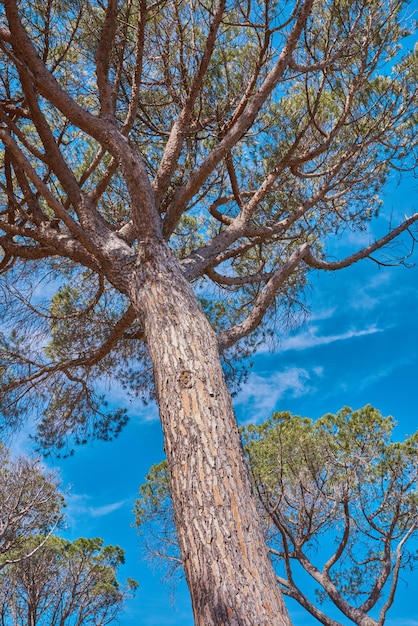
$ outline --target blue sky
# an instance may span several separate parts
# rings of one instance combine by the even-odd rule
[[[247,382],[234,400],[239,422],[263,419],[276,410],[285,410],[315,418],[348,405],[355,409],[370,403],[387,415],[393,415],[397,421],[395,435],[399,440],[418,429],[418,267],[379,267],[371,261],[364,261],[341,272],[313,272],[306,302],[310,310],[310,319],[291,333],[278,335],[275,351],[260,351],[254,359],[254,366]],[[161,581],[161,574],[150,567],[143,554],[133,523],[132,508],[137,491],[150,466],[163,458],[163,440],[156,407],[152,405],[145,407],[140,403],[128,404],[120,387],[110,387],[108,396],[112,403],[129,407],[131,421],[115,442],[90,445],[77,450],[75,456],[58,462],[67,501],[67,538],[101,536],[106,543],[120,545],[126,552],[126,562],[120,576],[134,578],[140,583],[135,599],[129,602],[119,621],[122,626],[192,626],[193,622],[188,592],[183,582],[174,591]],[[410,180],[401,186],[388,189],[381,218],[363,233],[346,233],[343,238],[333,241],[330,250],[339,259],[386,232],[389,223],[397,224],[403,215],[418,211],[417,181]],[[418,626],[418,576],[406,572],[400,580],[397,596],[386,626]],[[294,626],[311,626],[317,622],[293,602],[289,607]],[[20,434],[15,441],[15,450],[27,450],[25,435]],[[411,260],[418,264],[418,249]],[[336,612],[333,617],[348,625]],[[411,7],[418,8],[415,0]]]
[[[306,299],[310,312],[308,321],[291,333],[278,335],[275,351],[260,351],[254,359],[254,366],[247,382],[234,400],[239,422],[263,419],[275,410],[287,410],[314,418],[348,405],[355,409],[369,403],[379,408],[384,415],[393,415],[398,423],[395,434],[400,440],[418,428],[417,392],[418,388],[418,267],[379,267],[371,261],[365,261],[337,273],[314,272]],[[134,528],[132,510],[138,487],[150,466],[163,458],[162,435],[155,406],[144,407],[140,403],[129,405],[131,422],[114,443],[99,443],[78,449],[74,457],[58,462],[66,493],[68,525],[66,535],[71,539],[81,536],[100,536],[108,543],[119,545],[126,550],[126,563],[120,575],[138,579],[139,590],[120,618],[121,626],[191,626],[193,622],[186,586],[181,583],[175,591],[161,581],[161,574],[151,568],[144,557]],[[381,220],[364,233],[350,234],[332,243],[331,254],[342,257],[383,232],[392,214],[395,221],[405,213],[417,210],[416,180],[388,192]],[[389,615],[387,626],[418,626],[417,578],[411,573],[402,576],[396,601]],[[295,604],[288,604],[294,626],[308,626],[317,622]],[[116,404],[127,403],[120,389],[115,387],[108,390],[110,399]],[[348,624],[335,613],[334,618]]]

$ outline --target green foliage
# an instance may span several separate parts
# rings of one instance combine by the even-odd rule
[[[308,267],[301,259],[265,299],[271,280],[305,243],[320,259],[326,256],[328,238],[349,229],[364,229],[379,212],[382,190],[392,171],[415,170],[417,161],[416,111],[417,53],[406,49],[408,3],[401,0],[316,0],[282,73],[273,79],[302,3],[258,0],[248,5],[231,1],[217,26],[213,25],[218,3],[164,2],[149,5],[142,16],[140,2],[120,3],[109,34],[106,30],[106,3],[95,0],[26,0],[18,4],[19,15],[46,72],[87,115],[85,123],[62,111],[61,97],[45,95],[15,44],[5,36],[0,57],[0,99],[5,148],[0,154],[0,264],[1,276],[0,407],[2,421],[15,428],[27,413],[40,415],[39,444],[68,454],[74,445],[97,435],[105,439],[115,437],[126,422],[125,413],[109,410],[99,389],[114,379],[126,392],[147,401],[155,393],[140,315],[118,334],[118,324],[132,304],[116,277],[121,258],[106,256],[120,234],[135,259],[143,236],[137,232],[126,237],[137,198],[131,197],[121,163],[123,150],[108,149],[88,124],[109,117],[109,134],[132,146],[155,185],[166,167],[169,172],[156,201],[156,211],[171,250],[186,270],[199,260],[203,265],[191,280],[214,331],[224,333],[243,323],[257,309],[257,322],[237,336],[222,356],[229,379],[238,385],[244,374],[239,363],[283,327],[298,323],[303,316]],[[111,95],[111,112],[103,115],[103,91],[100,87],[99,49],[106,58],[104,73]],[[4,3],[0,3],[0,26],[9,27]],[[234,138],[218,159],[223,140],[233,132]],[[20,158],[7,145],[6,137],[15,142]],[[191,196],[181,200],[190,185],[196,185]],[[174,150],[176,128],[182,141]]]
[[[339,596],[367,612],[374,608],[379,598],[383,618],[393,599],[400,569],[411,565],[417,552],[405,545],[408,539],[413,549],[417,531],[418,499],[416,484],[418,473],[418,432],[401,442],[391,441],[395,423],[391,417],[385,418],[373,407],[367,406],[355,412],[346,407],[335,415],[329,414],[316,421],[278,412],[260,426],[248,426],[242,431],[254,486],[258,496],[269,542],[273,546],[277,569],[285,577],[284,588],[292,588],[290,572],[298,561],[320,586],[317,593],[322,600],[329,598],[332,584],[338,589]],[[315,569],[324,573],[325,582],[315,574]],[[321,551],[316,553],[320,541]],[[387,605],[383,602],[386,593]]]
[[[315,421],[286,412],[276,413],[264,422],[243,427],[241,433],[256,499],[283,592],[306,604],[307,595],[298,595],[298,564],[302,566],[318,585],[317,594],[322,601],[332,599],[337,606],[345,601],[362,610],[365,616],[380,601],[380,607],[389,610],[401,568],[412,567],[417,557],[416,547],[418,510],[418,431],[401,442],[392,440],[395,423],[392,417],[383,417],[378,410],[368,405],[356,412],[346,406],[336,414],[328,414]],[[175,534],[166,461],[151,468],[140,490],[134,511],[138,528],[149,540],[151,554],[168,557],[170,565],[175,557]],[[338,589],[336,597],[329,593],[331,587]]]
[[[2,620],[2,626],[25,626],[28,614],[34,626],[75,626],[81,624],[102,625],[112,623],[122,609],[124,600],[136,590],[138,584],[132,580],[127,581],[126,587],[121,586],[116,577],[118,569],[124,562],[124,551],[116,546],[104,546],[102,540],[98,538],[91,539],[79,538],[72,542],[52,536],[43,541],[40,548],[33,552],[34,547],[39,543],[39,538],[35,537],[26,540],[19,548],[8,555],[16,563],[6,566],[0,573],[0,613]],[[32,553],[30,557],[19,560],[19,556]]]
[[[80,538],[72,542],[55,535],[63,520],[64,499],[59,491],[56,477],[45,469],[39,461],[22,457],[16,460],[12,459],[6,447],[0,444],[0,626],[25,626],[29,623],[33,626],[78,626],[82,624],[101,625],[111,623],[122,610],[124,601],[137,589],[137,583],[130,579],[122,586],[117,579],[118,570],[124,562],[124,552],[119,546],[105,546],[101,538]]]
[[[164,571],[165,580],[174,586],[177,577],[181,575],[181,561],[174,519],[173,503],[170,495],[169,476],[167,463],[165,460],[152,466],[146,476],[146,482],[139,487],[139,497],[136,499],[133,512],[135,517],[135,524],[140,533],[145,555],[154,566],[161,566]]]
[[[140,526],[148,520],[155,514],[159,514],[161,507],[165,505],[169,500],[169,474],[166,460],[152,466],[145,478],[146,482],[140,486],[139,493],[139,497],[136,501],[134,511],[137,525]]]
[[[0,309],[5,325],[5,332],[0,334],[0,378],[2,390],[1,403],[2,425],[17,427],[28,412],[43,414],[36,437],[38,446],[46,450],[54,450],[60,455],[72,454],[75,445],[83,444],[93,436],[103,440],[112,440],[128,421],[126,409],[109,408],[104,394],[98,390],[107,386],[110,379],[115,380],[131,393],[146,400],[150,397],[150,374],[148,358],[144,345],[137,341],[139,325],[134,322],[124,337],[102,357],[100,353],[103,343],[112,334],[113,326],[127,306],[126,299],[116,296],[114,291],[89,271],[81,272],[72,264],[53,261],[45,280],[40,280],[39,268],[27,264],[24,270],[15,268],[8,280],[12,282],[24,274],[25,288],[17,299],[13,285],[8,282],[4,301],[0,305]],[[55,278],[56,271],[65,279],[53,292],[50,302],[37,294],[46,290]]]
[[[0,570],[8,558],[9,552],[20,548],[31,537],[52,532],[60,525],[63,515],[62,510],[65,505],[64,500],[58,489],[58,480],[54,473],[46,471],[39,460],[22,457],[16,459],[12,459],[8,450],[0,441]]]

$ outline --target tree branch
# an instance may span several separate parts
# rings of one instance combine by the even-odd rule
[[[219,0],[219,2],[206,40],[204,53],[201,59],[188,96],[181,112],[174,124],[171,131],[153,183],[157,207],[158,207],[166,190],[167,186],[176,167],[183,143],[186,131],[192,115],[193,110],[193,106],[200,90],[214,50],[218,30],[225,10],[226,0]]]
[[[307,248],[304,256],[304,260],[306,264],[313,268],[331,271],[342,269],[350,266],[358,261],[369,257],[372,253],[381,248],[390,242],[407,229],[418,220],[418,213],[415,213],[386,235],[368,246],[349,256],[339,261],[325,261],[314,256],[310,248]]]
[[[377,623],[371,618],[361,609],[352,606],[345,600],[336,587],[329,578],[320,572],[305,555],[299,548],[295,553],[296,558],[310,576],[321,585],[333,602],[339,609],[346,616],[355,623],[362,624],[365,626],[377,626]]]
[[[287,588],[281,585],[281,587],[283,594],[294,599],[314,617],[322,624],[326,626],[343,626],[342,624],[329,617],[324,613],[307,598],[299,589],[294,583],[289,584]],[[280,584],[280,579],[278,581]]]
[[[16,389],[24,385],[33,385],[35,381],[42,380],[57,372],[62,372],[71,378],[69,371],[74,368],[81,367],[91,367],[98,364],[102,359],[108,355],[113,348],[132,324],[136,317],[136,313],[133,307],[129,306],[125,312],[113,327],[111,333],[101,346],[97,348],[94,352],[86,356],[41,366],[30,360],[25,358],[21,355],[11,355],[18,360],[31,366],[31,368],[38,366],[37,370],[28,376],[20,377],[19,380],[10,382],[2,388],[3,393]]]
[[[258,326],[264,315],[267,309],[274,300],[279,289],[291,274],[293,273],[304,257],[308,248],[307,244],[303,244],[293,252],[288,261],[275,271],[262,290],[255,299],[253,303],[251,312],[245,320],[229,329],[224,331],[219,334],[218,339],[219,351],[223,351],[247,335]]]
[[[242,276],[228,276],[222,275],[217,272],[212,268],[211,268],[206,271],[206,275],[214,282],[220,285],[232,286],[236,286],[248,284],[255,284],[263,282],[266,282],[272,278],[273,273],[258,272],[254,274]]]
[[[269,73],[256,93],[250,100],[248,105],[237,120],[217,146],[209,154],[188,183],[181,189],[177,193],[174,200],[168,208],[164,222],[164,231],[166,238],[172,233],[179,218],[188,203],[218,164],[241,138],[253,123],[259,111],[277,83],[284,73],[311,11],[314,0],[305,0],[301,6],[293,28],[283,48],[275,65]]]
[[[334,554],[330,557],[324,565],[323,570],[323,574],[329,579],[329,571],[341,557],[348,543],[349,538],[350,534],[350,521],[349,506],[347,501],[345,500],[343,504],[344,508],[344,530],[343,535]]]
[[[80,204],[80,190],[73,173],[67,165],[59,148],[49,125],[41,109],[32,83],[32,79],[24,67],[18,65],[20,79],[27,103],[31,113],[31,119],[37,130],[45,151],[45,155],[41,161],[45,161],[55,174],[76,210]]]
[[[129,102],[128,111],[122,129],[122,133],[127,137],[135,121],[139,104],[141,91],[140,89],[143,66],[143,58],[145,38],[145,32],[147,8],[147,4],[146,0],[139,0],[139,10],[137,26],[135,49],[135,69],[133,73],[131,84],[131,96]]]
[[[392,582],[389,594],[387,600],[382,607],[379,614],[379,626],[383,626],[388,611],[391,607],[393,603],[398,582],[402,559],[402,549],[404,545],[417,529],[418,525],[418,521],[415,520],[396,548],[396,558],[392,576]]]
[[[89,134],[93,134],[101,143],[106,136],[106,131],[110,128],[108,123],[84,110],[61,86],[37,54],[35,49],[21,22],[16,0],[4,0],[4,4],[11,35],[8,41],[11,45],[20,65],[26,66],[29,70],[39,92],[65,115],[74,124]],[[106,141],[107,146],[110,141]]]
[[[63,233],[59,233],[50,227],[47,223],[35,231],[29,230],[27,236],[40,243],[40,245],[24,245],[13,241],[6,236],[0,237],[0,244],[6,253],[11,258],[20,258],[26,260],[36,260],[48,258],[56,256],[62,256],[91,269],[100,274],[102,270],[95,257],[91,255],[73,238]]]
[[[111,52],[116,32],[118,0],[108,0],[105,18],[96,54],[96,74],[102,117],[113,119],[114,115],[112,87],[109,82],[109,73]]]
[[[57,217],[66,225],[68,229],[85,247],[88,251],[94,254],[98,252],[92,241],[87,236],[85,232],[69,214],[50,191],[47,185],[42,181],[26,158],[8,132],[0,128],[0,138],[10,151],[15,159],[25,172],[37,189],[40,194],[44,197],[49,206]]]

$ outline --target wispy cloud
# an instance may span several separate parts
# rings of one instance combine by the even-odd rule
[[[383,332],[384,329],[379,328],[374,325],[367,328],[358,330],[354,328],[343,333],[332,335],[320,335],[318,326],[311,326],[306,330],[292,336],[285,338],[280,345],[280,351],[295,350],[302,350],[313,347],[330,344],[338,341],[342,341],[373,334]]]
[[[335,259],[341,259],[365,247],[375,240],[375,237],[369,225],[367,229],[359,231],[360,230],[352,230],[346,229],[342,237],[341,234],[330,236],[327,245],[328,254]]]
[[[387,271],[382,271],[375,275],[364,285],[357,284],[349,302],[351,307],[356,310],[362,310],[369,311],[380,305],[388,296],[393,297],[393,291],[388,289],[389,283],[394,279],[394,274]]]
[[[237,396],[235,400],[235,404],[240,407],[241,412],[245,408],[246,418],[251,421],[262,418],[266,418],[275,408],[279,400],[285,396],[289,396],[294,398],[304,395],[312,390],[312,379],[322,375],[322,368],[315,368],[310,372],[304,368],[292,367],[281,371],[264,376],[255,373],[251,373],[247,382]]]
[[[105,380],[99,380],[97,386],[98,393],[106,396],[107,400],[110,400],[113,407],[123,408],[127,410],[130,417],[135,418],[142,423],[152,422],[159,419],[158,409],[156,403],[152,402],[145,404],[141,398],[132,397],[122,385],[116,381],[109,382]]]
[[[362,248],[367,246],[374,241],[375,238],[372,233],[370,229],[358,231],[347,231],[345,238],[345,243],[353,247]]]
[[[126,499],[102,505],[93,505],[89,504],[90,496],[83,494],[70,493],[70,494],[66,496],[67,510],[66,512],[69,518],[83,518],[88,517],[97,518],[106,516],[121,508],[129,501]]]
[[[126,499],[121,501],[97,507],[88,507],[88,513],[93,517],[102,517],[107,515],[119,509],[126,504]]]
[[[402,358],[397,360],[393,360],[387,363],[382,367],[373,371],[370,375],[363,378],[360,384],[360,388],[363,389],[381,380],[390,376],[394,372],[400,368],[408,365],[413,363],[413,357],[408,358]]]
[[[325,307],[317,310],[312,311],[312,313],[309,317],[309,322],[315,321],[319,321],[331,319],[334,315],[337,309],[337,307]]]

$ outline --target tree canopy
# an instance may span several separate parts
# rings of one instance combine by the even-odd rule
[[[39,460],[26,457],[13,458],[5,445],[0,444],[0,626],[79,626],[86,624],[101,626],[112,622],[120,613],[126,599],[136,588],[136,581],[128,580],[126,585],[121,585],[116,578],[119,568],[124,562],[124,551],[118,547],[105,545],[100,538],[80,538],[72,542],[55,535],[64,523],[63,509],[65,504],[56,475],[45,468]]]
[[[339,262],[326,259],[328,235],[364,227],[379,212],[379,193],[392,172],[416,167],[416,53],[401,48],[411,22],[406,1],[357,1],[336,0],[207,4],[126,2],[51,2],[5,2],[0,5],[1,34],[1,171],[2,329],[1,340],[3,416],[14,424],[19,414],[35,407],[44,415],[37,437],[43,445],[62,447],[70,431],[80,443],[90,436],[112,438],[127,421],[123,411],[110,412],[94,383],[104,377],[115,378],[135,394],[149,394],[150,370],[142,324],[120,282],[108,269],[118,259],[126,269],[148,254],[142,246],[151,237],[144,208],[149,194],[165,239],[181,263],[183,274],[192,282],[228,363],[252,348],[276,325],[296,312],[309,268],[338,269],[370,255],[416,221],[415,214],[383,239]],[[56,294],[45,286],[55,284]]]
[[[52,471],[47,472],[38,459],[31,459],[22,456],[17,459],[11,458],[10,453],[6,446],[0,443],[0,571],[16,557],[9,556],[30,538],[38,537],[39,541],[32,539],[31,551],[36,550],[37,545],[41,545],[44,537],[56,530],[63,518],[63,512],[64,500],[58,488],[59,483],[56,475]]]
[[[356,411],[346,407],[335,414],[328,414],[315,421],[285,412],[275,413],[261,424],[244,426],[241,431],[247,460],[268,546],[274,562],[278,583],[285,595],[293,598],[315,618],[327,626],[339,626],[343,624],[327,612],[330,600],[354,625],[382,626],[393,602],[401,570],[414,567],[417,558],[418,516],[418,498],[416,488],[418,473],[418,431],[401,442],[393,440],[394,421],[392,417],[384,417],[373,407],[367,406]],[[166,580],[173,584],[180,573],[181,562],[176,537],[166,461],[150,468],[146,481],[140,488],[135,510],[136,523],[150,557],[164,567]],[[301,573],[302,569],[307,574],[311,585]],[[314,598],[312,592],[312,582],[316,589]]]
[[[17,562],[6,567],[0,574],[0,626],[79,626],[86,625],[103,626],[114,622],[120,613],[126,598],[137,586],[134,581],[128,581],[126,588],[120,585],[116,578],[117,571],[124,562],[124,552],[118,547],[104,545],[100,538],[91,539],[81,538],[71,542],[51,535],[29,558],[19,559],[19,555],[29,551],[39,540],[35,537],[25,540],[14,553]]]
[[[414,239],[415,212],[394,227],[388,223],[385,236],[341,260],[332,259],[326,245],[334,235],[365,228],[379,212],[379,194],[394,173],[417,170],[417,54],[408,41],[412,17],[405,0],[242,0],[200,2],[131,0],[2,0],[0,7],[0,223],[0,408],[3,425],[16,428],[29,413],[37,424],[36,438],[40,447],[65,453],[92,437],[111,439],[128,420],[124,410],[108,407],[101,391],[109,381],[140,397],[155,393],[162,423],[181,553],[191,594],[196,625],[230,624],[290,626],[267,554],[246,471],[230,394],[220,362],[236,376],[236,362],[287,321],[298,307],[310,269],[338,270],[367,257],[386,262],[374,254],[405,231]]]

